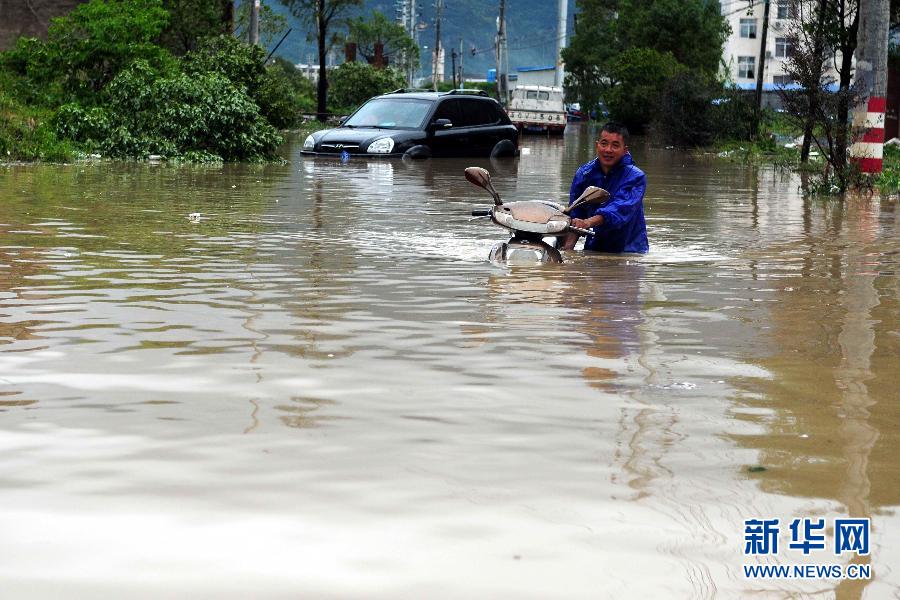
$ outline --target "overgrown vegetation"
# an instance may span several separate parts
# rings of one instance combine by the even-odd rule
[[[268,67],[263,67],[263,50],[238,41],[230,35],[211,35],[230,29],[224,0],[193,1],[194,13],[183,0],[90,0],[50,24],[46,41],[22,37],[11,50],[0,55],[0,160],[66,160],[80,153],[119,158],[143,158],[153,154],[171,158],[256,161],[273,159],[281,139],[276,129],[296,126],[314,105],[313,86],[286,61],[277,60]],[[171,25],[174,18],[181,20],[176,28]]]
[[[362,62],[343,65],[334,71],[333,92],[327,96],[327,79],[317,88],[287,60],[276,58],[264,67],[265,52],[232,36],[233,20],[246,21],[246,3],[241,4],[235,16],[231,0],[90,0],[50,24],[46,41],[22,37],[10,51],[0,53],[0,160],[68,160],[75,156],[94,154],[115,158],[144,158],[156,154],[170,159],[259,161],[273,159],[281,139],[276,130],[299,127],[312,111],[322,116],[350,112],[370,97],[405,85],[405,79],[394,69],[380,70]],[[350,28],[363,54],[372,52],[375,43],[385,44],[386,56],[398,62],[401,54],[417,60],[415,50],[381,14],[371,20],[355,19]],[[261,34],[274,39],[286,25],[285,19],[263,9]],[[345,8],[358,4],[360,0],[329,0],[323,3],[328,24]],[[321,6],[318,2],[286,2],[313,22]],[[330,36],[326,47],[338,38]]]

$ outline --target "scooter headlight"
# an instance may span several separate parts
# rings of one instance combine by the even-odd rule
[[[305,140],[303,144],[303,149],[306,150],[313,150],[315,146],[315,140],[313,136],[314,135],[309,135]]]
[[[373,153],[384,154],[389,153],[393,150],[394,144],[394,139],[387,137],[376,140],[368,146],[367,153]]]

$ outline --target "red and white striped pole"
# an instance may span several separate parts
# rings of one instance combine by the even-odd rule
[[[851,159],[859,168],[862,173],[881,173],[883,164],[884,125],[885,121],[886,98],[882,96],[870,96],[866,102],[854,112],[853,121],[854,140],[850,148]]]
[[[850,149],[851,161],[858,165],[863,173],[880,173],[882,169],[884,134],[884,115],[886,106],[888,42],[890,15],[890,0],[861,0],[859,8],[860,14],[858,46],[856,52],[856,78],[862,90],[863,102],[854,109],[853,121],[854,139]]]

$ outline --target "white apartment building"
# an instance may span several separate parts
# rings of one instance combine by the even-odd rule
[[[725,41],[723,59],[726,79],[742,89],[755,89],[760,61],[760,48],[764,10],[764,0],[721,0],[721,9],[731,27],[731,34]],[[791,46],[789,38],[791,26],[796,21],[801,0],[771,0],[769,14],[769,26],[763,63],[763,91],[775,91],[778,87],[790,85],[789,77],[785,75],[784,66],[791,52]]]

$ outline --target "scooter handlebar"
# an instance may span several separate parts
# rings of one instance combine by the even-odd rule
[[[471,213],[472,217],[485,217],[490,215],[491,213],[491,209],[473,209]]]
[[[584,229],[576,227],[570,225],[568,228],[571,231],[573,231],[578,233],[582,235],[591,236],[595,235],[594,234],[593,230]]]

